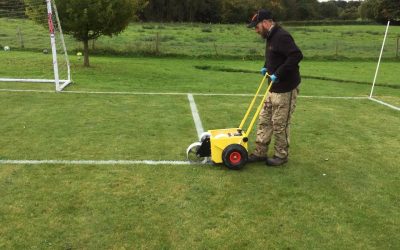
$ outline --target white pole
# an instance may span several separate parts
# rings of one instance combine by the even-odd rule
[[[64,52],[64,56],[67,64],[67,75],[68,73],[67,80],[68,82],[72,82],[71,77],[70,62],[68,56],[67,49],[66,47],[64,38],[62,29],[60,20],[58,14],[57,8],[55,3],[53,0],[53,7],[55,15],[57,22],[58,30],[59,28],[60,37]]]
[[[381,50],[377,66],[374,78],[372,87],[371,89],[370,98],[372,98],[372,96],[373,92],[377,77],[380,65],[381,59],[383,52],[388,31],[389,25],[390,25],[390,21],[388,21],[384,37]]]
[[[53,25],[52,13],[51,0],[46,0],[47,4],[48,20],[49,29],[51,42],[52,51],[53,61],[54,77],[55,79],[56,91],[60,91],[59,86],[59,78],[58,67],[57,56],[55,39],[54,24]]]

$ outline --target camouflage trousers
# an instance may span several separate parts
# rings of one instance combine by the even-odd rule
[[[281,158],[288,157],[289,153],[288,151],[290,142],[289,135],[289,129],[292,115],[295,109],[297,96],[299,92],[298,87],[290,92],[282,93],[269,93],[269,94],[260,113],[257,129],[256,144],[254,154],[258,156],[266,156],[270,142],[274,135],[275,143],[274,147],[275,151],[274,155]]]

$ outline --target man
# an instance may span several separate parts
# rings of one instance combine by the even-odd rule
[[[268,73],[273,84],[263,108],[260,114],[257,132],[255,151],[249,157],[250,162],[266,161],[267,166],[280,166],[288,162],[289,151],[289,129],[290,121],[296,105],[296,99],[299,92],[298,86],[301,80],[299,70],[299,63],[303,57],[302,53],[295,43],[291,35],[276,23],[271,12],[261,9],[253,17],[248,27],[253,28],[262,38],[266,39],[265,65],[261,70],[262,75]],[[267,158],[267,151],[273,135],[275,139],[274,154],[272,158]]]

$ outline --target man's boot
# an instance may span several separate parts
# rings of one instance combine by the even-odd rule
[[[268,158],[266,161],[266,165],[269,166],[280,166],[288,162],[288,158],[287,157],[283,158],[280,158],[276,156],[272,157],[274,158]]]
[[[253,153],[249,155],[248,160],[247,162],[249,163],[260,162],[264,162],[268,160],[268,157],[266,156],[258,156]]]

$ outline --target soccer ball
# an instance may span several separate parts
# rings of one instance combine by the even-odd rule
[[[10,51],[10,47],[8,46],[4,46],[4,51]]]

